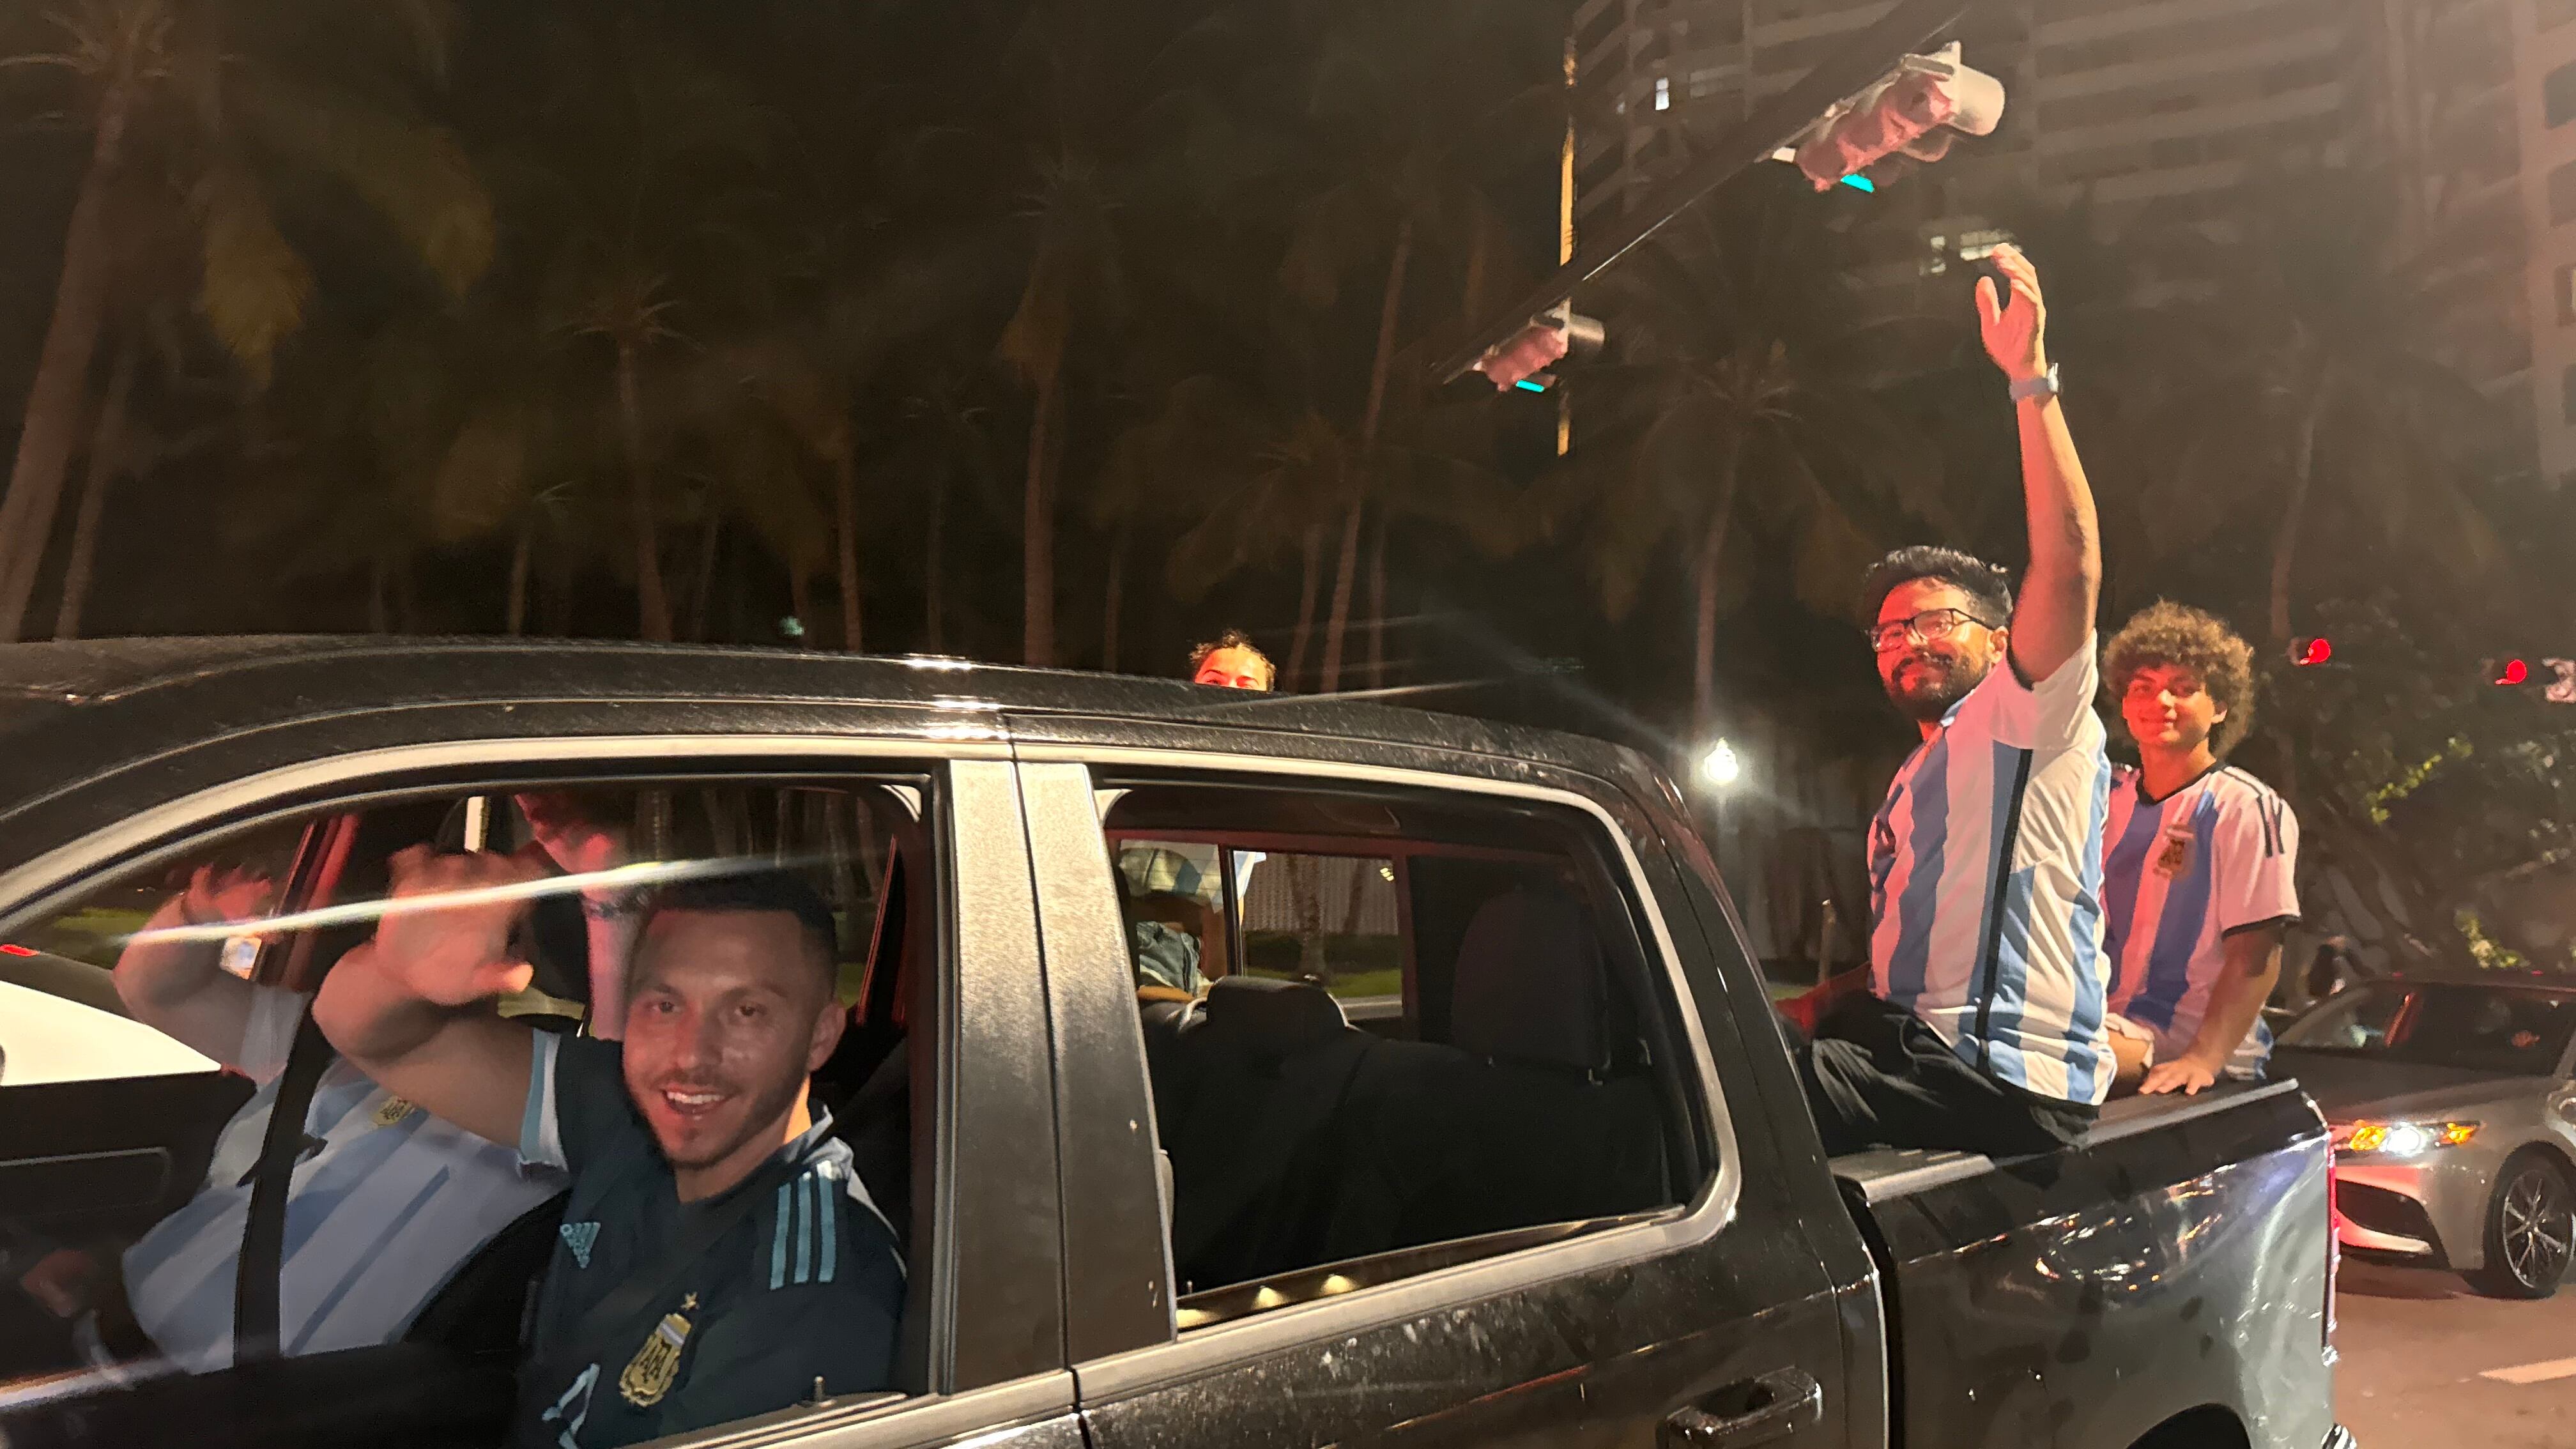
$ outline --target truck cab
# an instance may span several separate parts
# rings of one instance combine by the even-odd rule
[[[307,993],[364,931],[394,849],[510,849],[525,793],[573,789],[626,824],[642,859],[678,864],[760,858],[812,871],[839,915],[848,1033],[814,1084],[902,1239],[909,1279],[892,1382],[836,1388],[668,1443],[833,1445],[1486,1444],[2316,1446],[2332,1443],[2328,1146],[2317,1112],[2289,1083],[2113,1107],[2085,1149],[2020,1161],[1887,1151],[1827,1161],[1731,905],[1671,786],[1633,753],[1563,735],[1367,705],[924,660],[619,645],[301,639],[24,645],[0,653],[0,941],[104,970],[135,913],[192,865],[287,840],[279,913],[226,958],[278,991]],[[38,1249],[113,1259],[199,1196],[250,1087],[218,1064],[108,1050],[90,1070],[0,1089],[0,1222],[10,1259],[0,1431],[10,1444],[495,1444],[505,1440],[526,1299],[557,1229],[539,1210],[495,1235],[375,1343],[295,1342],[206,1373],[62,1356],[15,1272]],[[544,1029],[582,1030],[581,942],[545,947],[542,907],[528,923]],[[281,1312],[302,1313],[290,1249]]]

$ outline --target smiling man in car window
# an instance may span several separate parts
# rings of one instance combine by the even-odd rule
[[[315,1012],[334,1045],[385,1084],[481,1137],[516,1145],[525,1160],[568,1168],[574,1180],[522,1378],[513,1442],[559,1449],[607,1449],[788,1407],[816,1390],[843,1396],[888,1388],[905,1279],[894,1235],[852,1170],[850,1150],[808,1104],[808,1078],[837,1045],[846,1017],[835,995],[834,921],[823,901],[794,877],[775,872],[710,876],[666,887],[650,909],[633,969],[624,1042],[545,1036],[471,1010],[476,1003],[524,986],[531,968],[509,957],[510,928],[526,903],[480,890],[534,879],[534,868],[515,858],[414,851],[394,860],[396,911],[330,975]]]

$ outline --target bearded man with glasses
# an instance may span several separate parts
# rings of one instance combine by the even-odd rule
[[[1873,568],[1864,587],[1869,637],[1888,698],[1919,727],[1923,741],[1897,774],[1871,827],[1871,993],[1852,996],[1823,1017],[1797,1060],[1829,1153],[1885,1145],[2019,1155],[2080,1143],[2115,1075],[2105,1024],[2109,971],[2103,945],[2102,846],[2111,768],[2092,701],[2099,684],[2094,629],[2101,570],[2096,510],[2058,398],[2057,372],[2045,354],[2045,308],[2034,268],[2015,248],[2002,247],[1975,292],[1983,345],[2006,379],[2019,430],[2031,556],[2017,607],[2006,571],[1951,548],[1902,549]]]

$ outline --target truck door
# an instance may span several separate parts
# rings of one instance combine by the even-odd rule
[[[1082,1417],[1096,1449],[1180,1442],[1622,1445],[1874,1443],[1878,1392],[1852,1404],[1843,1306],[1786,1192],[1747,1051],[1779,1050],[1769,1029],[1739,1040],[1705,953],[1696,925],[1647,875],[1653,831],[1599,782],[1516,769],[1509,781],[1245,754],[1135,753],[1071,743],[1019,747],[1055,1039],[1066,1232],[1067,1332]]]
[[[400,848],[529,849],[537,816],[577,815],[652,879],[784,872],[831,909],[844,1005],[864,1006],[811,1090],[833,1113],[869,1207],[799,1198],[773,1268],[778,1292],[833,1273],[827,1225],[841,1212],[879,1211],[894,1231],[908,1270],[891,1385],[831,1385],[692,1434],[687,1442],[799,1442],[905,1449],[976,1441],[1061,1449],[1081,1443],[1066,1360],[1045,1004],[1017,780],[999,739],[921,738],[859,707],[843,710],[839,735],[744,704],[730,716],[747,737],[690,733],[708,714],[693,706],[632,705],[609,740],[547,732],[564,710],[450,703],[422,714],[424,738],[398,747],[310,750],[311,764],[191,795],[133,802],[114,832],[72,840],[0,884],[9,940],[86,951],[68,932],[83,921],[114,948],[169,899],[172,867],[237,859],[271,817],[297,832],[363,821],[347,854],[376,884],[261,921],[270,956],[344,929],[359,939],[381,913],[385,855]],[[101,1445],[493,1444],[502,1436],[530,1270],[499,1258],[518,1226],[491,1202],[444,1191],[480,1149],[467,1142],[438,1165],[401,1153],[428,1124],[410,1103],[371,1104],[369,1084],[324,1082],[312,1120],[329,1124],[301,1161],[287,1219],[321,1223],[287,1253],[279,1361],[129,1382],[106,1374],[30,1387],[0,1369],[0,1441]],[[202,1232],[137,1276],[129,1249],[168,1202],[84,1215],[67,1176],[25,1189],[0,1220],[11,1240],[55,1234],[129,1270],[123,1296],[203,1282],[218,1307],[230,1303],[233,1238]],[[587,930],[591,869],[542,881],[521,939],[552,984],[495,1006],[538,1030],[575,1030],[599,951],[639,951],[638,937]],[[223,1106],[195,1124],[97,1113],[64,1125],[64,1155],[110,1161],[222,1127]],[[198,1165],[159,1176],[182,1216],[236,1184]],[[314,1212],[325,1191],[376,1194],[387,1179],[400,1189],[392,1212]],[[12,1282],[0,1283],[0,1329],[39,1328],[41,1308]],[[435,1252],[456,1265],[435,1288],[385,1272]],[[181,1086],[224,1082],[211,1061],[164,1075]],[[56,971],[113,1022],[95,978]],[[327,1343],[361,1314],[380,1342]],[[485,1240],[449,1230],[467,1220],[511,1223]],[[438,823],[458,817],[486,822],[459,840]]]

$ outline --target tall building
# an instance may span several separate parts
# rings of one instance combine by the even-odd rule
[[[1890,310],[1916,304],[1916,288],[2002,240],[2003,217],[2088,197],[2096,225],[2114,234],[2151,211],[2158,222],[2211,221],[2254,166],[2337,165],[2359,154],[2389,162],[2404,239],[2439,257],[2425,281],[2438,299],[2423,345],[2494,395],[2531,432],[2533,458],[2552,481],[2576,467],[2576,0],[1984,0],[1959,31],[1969,63],[2000,76],[2010,97],[2001,129],[1878,194],[1873,219],[1856,233],[1865,285]],[[1578,227],[1614,217],[1705,144],[1891,8],[1887,0],[1586,0],[1575,15]]]
[[[2518,198],[2530,243],[2526,260],[2523,315],[2529,337],[2529,388],[2542,477],[2561,481],[2576,473],[2576,0],[2511,0],[2507,16],[2514,132],[2518,142]]]

